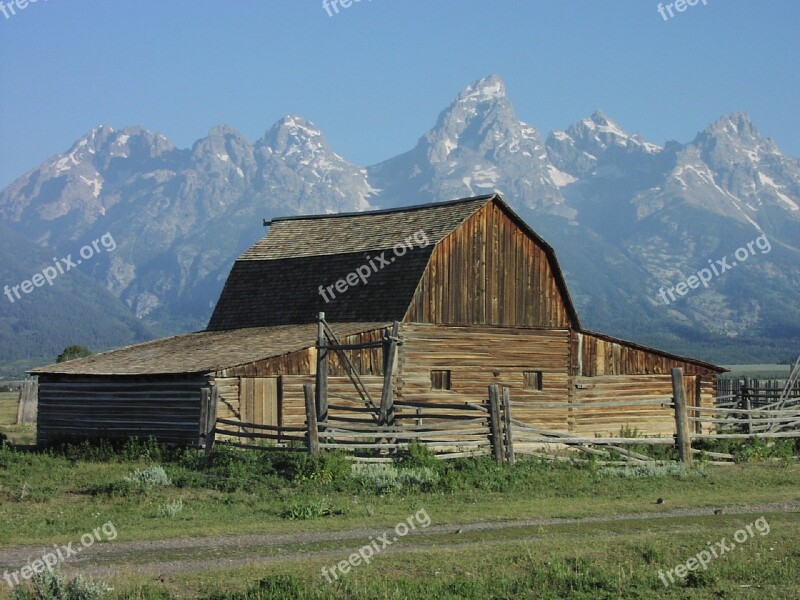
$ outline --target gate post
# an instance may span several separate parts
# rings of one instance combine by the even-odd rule
[[[498,464],[502,464],[503,460],[502,426],[500,418],[500,408],[499,389],[498,385],[494,384],[489,386],[489,403],[490,407],[489,411],[491,435],[491,443],[494,459]]]
[[[671,370],[674,402],[676,429],[676,442],[679,455],[681,462],[687,467],[692,467],[691,433],[690,434],[683,373],[683,368],[677,367]]]

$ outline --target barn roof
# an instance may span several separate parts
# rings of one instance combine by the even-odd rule
[[[421,230],[425,232],[431,244],[435,245],[491,200],[500,196],[485,195],[471,198],[391,209],[362,212],[286,217],[273,219],[269,224],[271,228],[268,234],[240,257],[240,261],[291,259],[296,258],[366,252],[389,249]]]
[[[134,345],[79,359],[38,368],[31,371],[33,375],[50,374],[79,375],[128,375],[193,374],[210,373],[298,351],[315,345],[317,330],[316,324],[303,324],[214,332],[206,331],[191,333]],[[343,337],[381,328],[389,323],[348,323],[331,325],[337,336]]]
[[[366,212],[280,218],[272,221],[269,233],[236,261],[208,325],[208,330],[224,330],[238,328],[313,322],[319,312],[325,312],[329,322],[403,320],[435,246],[488,203],[495,201],[546,253],[573,327],[579,328],[580,324],[554,251],[498,195],[494,194],[453,201]],[[384,251],[392,266],[371,273],[368,285],[358,284],[347,289],[345,302],[327,301],[320,291],[373,260]],[[416,240],[414,249],[395,259],[390,249],[422,231],[428,243],[422,248]]]

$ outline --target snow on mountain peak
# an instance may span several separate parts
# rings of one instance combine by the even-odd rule
[[[476,101],[477,103],[490,102],[506,97],[506,90],[504,81],[498,75],[493,75],[483,78],[471,84],[457,97],[456,102],[459,103]]]
[[[269,152],[273,152],[286,158],[293,156],[297,159],[308,160],[315,156],[331,152],[321,131],[312,123],[298,116],[290,115],[278,121],[266,134],[258,145],[266,147]]]

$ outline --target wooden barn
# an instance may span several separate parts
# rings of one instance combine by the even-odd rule
[[[673,412],[652,400],[672,395],[670,368],[683,367],[689,403],[712,407],[720,367],[583,329],[553,249],[521,220],[498,195],[372,212],[282,218],[271,221],[269,233],[236,261],[206,330],[141,344],[31,371],[39,378],[38,434],[42,445],[63,437],[153,436],[166,441],[196,443],[202,429],[200,395],[213,388],[219,418],[278,426],[303,426],[306,417],[302,385],[314,382],[317,365],[318,313],[324,313],[339,344],[350,346],[380,341],[394,322],[399,322],[399,345],[389,368],[381,344],[349,350],[346,360],[331,356],[327,392],[334,398],[354,397],[350,362],[368,393],[380,399],[387,368],[394,398],[440,404],[482,401],[491,383],[510,387],[517,419],[550,430],[590,435],[615,435],[625,426],[650,434],[672,435],[675,426]],[[609,409],[609,402],[630,399],[628,409]]]

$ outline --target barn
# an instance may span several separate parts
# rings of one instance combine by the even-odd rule
[[[720,367],[583,329],[554,251],[496,194],[455,201],[358,213],[278,218],[269,223],[268,234],[236,260],[206,330],[149,342],[33,370],[39,381],[38,437],[44,445],[63,438],[152,436],[167,442],[197,443],[203,430],[200,399],[212,389],[218,418],[283,427],[302,426],[305,421],[303,386],[316,380],[320,312],[324,314],[332,338],[348,349],[346,357],[331,357],[327,382],[330,396],[355,403],[354,374],[365,393],[380,398],[387,369],[394,398],[439,404],[482,401],[490,384],[508,386],[517,406],[516,419],[550,430],[589,435],[610,435],[630,426],[650,435],[674,433],[674,412],[651,401],[672,394],[670,369],[683,367],[688,400],[695,405],[712,406]],[[395,322],[400,343],[389,368],[381,341]],[[631,399],[627,409],[609,409],[609,400]]]

